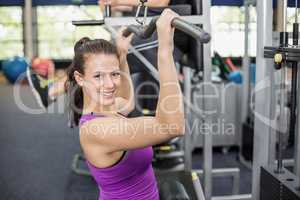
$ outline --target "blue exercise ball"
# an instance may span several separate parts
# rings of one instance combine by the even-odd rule
[[[230,73],[229,76],[229,80],[237,84],[242,84],[243,78],[242,80],[242,75],[240,71],[234,71]]]
[[[21,75],[26,72],[26,68],[28,67],[28,62],[25,58],[17,56],[3,62],[2,65],[2,69],[5,76],[9,81],[11,83],[15,83],[19,77]]]

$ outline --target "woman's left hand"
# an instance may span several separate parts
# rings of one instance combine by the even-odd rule
[[[131,34],[127,37],[124,37],[123,35],[123,31],[127,28],[125,27],[121,27],[118,31],[116,39],[116,44],[119,55],[125,54],[126,56],[128,52],[128,48],[129,49],[133,36],[133,34]]]

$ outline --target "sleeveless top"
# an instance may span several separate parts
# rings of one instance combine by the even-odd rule
[[[139,149],[128,150],[124,156],[122,156],[121,160],[114,165],[110,167],[104,168],[100,168],[93,166],[90,162],[86,161],[90,171],[97,184],[100,191],[99,200],[159,200],[159,195],[157,187],[157,184],[152,165],[153,152],[152,147],[147,147]],[[94,119],[98,117],[106,117],[102,115],[88,114],[81,116],[80,122],[80,126],[86,122],[90,120]]]

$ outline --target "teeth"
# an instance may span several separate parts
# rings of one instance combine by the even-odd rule
[[[103,96],[108,96],[109,97],[113,95],[113,92],[109,92],[111,93],[103,93]]]

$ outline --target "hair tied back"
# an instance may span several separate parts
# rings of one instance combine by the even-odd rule
[[[92,40],[88,37],[84,37],[82,38],[78,41],[76,43],[74,47],[74,52],[76,52],[80,50],[80,48],[81,48],[88,42]]]

